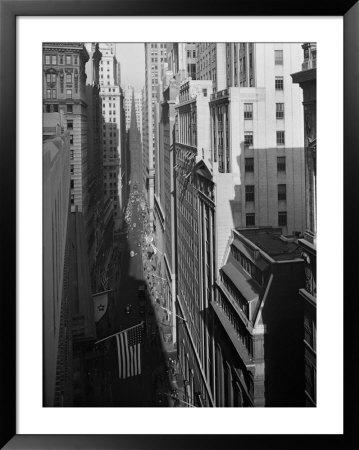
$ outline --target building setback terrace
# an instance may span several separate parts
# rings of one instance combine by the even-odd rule
[[[287,240],[281,235],[281,229],[268,228],[246,229],[238,228],[237,231],[241,233],[246,238],[269,256],[276,261],[287,261],[300,258],[301,253],[297,244]]]

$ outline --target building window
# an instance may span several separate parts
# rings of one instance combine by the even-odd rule
[[[278,212],[278,226],[283,226],[283,227],[287,226],[287,212]]]
[[[245,103],[244,106],[244,119],[253,119],[253,103]]]
[[[247,214],[246,215],[246,226],[248,227],[255,226],[255,214],[253,213],[249,213]]]
[[[52,55],[51,58],[51,63],[52,65],[56,65],[57,63],[57,59],[56,55]]]
[[[315,368],[309,361],[305,361],[305,389],[306,391],[315,402],[316,400],[316,372]]]
[[[206,97],[207,97],[207,89],[203,89],[202,92],[203,92],[203,96]]]
[[[253,132],[245,132],[244,137],[244,144],[247,146],[252,146],[253,144]]]
[[[67,113],[72,113],[73,111],[73,105],[71,104],[67,104]]]
[[[73,130],[73,120],[68,120],[67,123],[67,129],[69,130]]]
[[[254,185],[248,185],[246,186],[245,187],[245,198],[246,202],[254,202],[255,193],[254,192],[255,188]]]
[[[72,82],[72,75],[70,74],[66,74],[66,83],[71,84]]]
[[[276,119],[283,119],[284,117],[284,103],[276,103]]]
[[[74,187],[74,179],[71,179],[70,182],[70,188],[73,189]]]
[[[285,132],[283,131],[277,131],[276,133],[276,137],[277,145],[284,145],[285,143]]]
[[[283,65],[283,50],[275,50],[275,65]]]
[[[75,197],[74,194],[71,194],[71,205],[75,205],[74,204]]]
[[[67,89],[66,92],[66,98],[72,98],[72,89]]]
[[[66,55],[66,64],[69,65],[71,64],[71,55]]]
[[[48,73],[46,75],[46,80],[48,84],[56,83],[56,74],[52,74]]]
[[[286,158],[284,157],[277,157],[277,171],[280,172],[285,172],[286,170]]]
[[[74,165],[71,164],[70,167],[70,174],[73,175],[74,173]]]
[[[275,80],[275,89],[278,90],[283,90],[283,77],[276,77]]]
[[[245,172],[254,172],[254,158],[245,158]]]
[[[52,90],[48,89],[46,91],[46,96],[49,100],[51,97],[51,91]]]
[[[70,135],[70,145],[73,145],[73,135]]]
[[[315,323],[311,318],[306,315],[304,317],[304,337],[306,342],[315,350],[316,350],[316,327]]]
[[[278,184],[278,201],[286,200],[286,184]]]
[[[78,57],[76,56],[74,56],[74,64],[76,64],[77,66],[78,62]]]
[[[54,99],[58,98],[57,97],[57,93],[56,90],[53,89],[51,92],[52,94],[51,98]]]
[[[50,65],[50,55],[45,55],[45,63],[46,65]]]
[[[63,55],[60,55],[59,58],[59,64],[63,65],[64,63]]]

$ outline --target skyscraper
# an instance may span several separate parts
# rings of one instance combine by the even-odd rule
[[[85,64],[90,59],[84,43],[43,43],[44,93],[44,112],[63,112],[65,120],[65,127],[70,135],[70,178],[71,192],[70,197],[71,211],[83,212],[87,235],[89,239],[91,225],[90,221],[89,204],[87,142],[87,120],[86,85]]]
[[[147,194],[150,217],[149,218],[151,225],[153,221],[154,193],[155,162],[156,132],[156,124],[154,120],[155,116],[155,105],[157,94],[157,87],[160,81],[161,71],[161,64],[166,63],[167,59],[166,43],[145,43],[145,93],[143,117],[144,117],[143,126],[143,156],[144,184]]]
[[[229,345],[224,336],[231,335],[231,329],[223,329],[214,304],[218,294],[215,283],[221,276],[220,270],[227,260],[232,230],[242,227],[270,226],[279,228],[282,233],[294,239],[304,230],[304,163],[303,138],[299,130],[302,122],[300,91],[292,86],[290,73],[300,66],[300,44],[248,44],[202,43],[197,45],[197,81],[182,81],[177,105],[175,174],[176,178],[177,295],[177,313],[186,320],[177,319],[178,351],[183,375],[189,384],[188,393],[191,402],[224,407],[223,395],[218,393],[225,373],[219,369],[226,362],[215,349],[222,349]],[[228,276],[232,287],[228,296],[232,299],[242,295],[236,283],[235,274],[231,272]],[[258,375],[261,369],[259,365],[254,370],[254,376]],[[243,320],[243,327],[252,326]],[[235,359],[230,364],[237,364]]]
[[[124,123],[123,94],[118,82],[118,65],[115,53],[114,44],[100,44],[100,50],[102,54],[102,59],[100,65],[100,78],[103,122],[102,129],[102,136],[104,152],[104,189],[105,197],[110,197],[113,201],[115,228],[117,229],[121,226],[122,220],[122,215],[124,206],[122,196],[121,161],[121,155],[124,150],[123,147],[125,130],[123,128]]]
[[[60,113],[45,113],[43,124],[46,133],[43,148],[43,259],[44,281],[43,285],[44,347],[43,355],[44,373],[43,401],[45,406],[55,406],[57,394],[62,391],[66,404],[71,398],[71,390],[67,388],[72,385],[72,380],[64,376],[64,369],[71,366],[71,351],[66,353],[70,340],[71,328],[69,320],[69,306],[65,301],[63,294],[63,288],[66,278],[65,255],[69,239],[70,189],[70,154],[69,133],[63,133]],[[63,376],[59,377],[61,370]],[[67,327],[68,332],[64,333]],[[65,351],[61,353],[61,349]]]

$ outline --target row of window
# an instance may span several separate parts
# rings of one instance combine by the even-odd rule
[[[47,89],[46,92],[46,98],[49,99],[56,99],[57,97],[57,90],[55,89]],[[66,98],[72,98],[72,89],[66,89]]]
[[[252,120],[253,118],[253,103],[245,103],[244,106],[244,119],[249,120],[247,119]],[[276,103],[276,119],[284,119],[284,103]]]
[[[249,314],[249,307],[248,303],[231,279],[225,274],[221,271],[221,280],[223,284],[233,299],[239,307],[244,313],[247,318],[248,318]]]
[[[108,92],[116,92],[116,88],[106,88],[102,88],[101,92],[101,96],[102,95],[107,92],[107,89],[108,89]]]
[[[239,250],[234,246],[232,244],[231,248],[231,252],[235,259],[239,262],[241,266],[258,284],[262,286],[263,284],[263,272],[248,258]]]
[[[247,146],[253,146],[253,132],[249,131],[248,131],[244,133],[244,145]],[[285,145],[285,131],[281,130],[280,131],[276,131],[276,144],[279,145]]]
[[[44,57],[45,61],[45,65],[58,65],[56,64],[63,65],[63,64],[70,65],[77,65],[78,63],[78,56],[74,55],[53,55],[45,54]]]
[[[240,340],[245,347],[249,355],[253,357],[253,344],[252,339],[242,321],[238,318],[238,314],[234,311],[233,307],[229,304],[224,295],[219,291],[217,291],[217,302],[231,323],[237,334],[238,339]]]
[[[248,173],[253,173],[254,171],[254,158],[252,157],[246,157],[245,160],[245,172]],[[277,172],[285,172],[286,170],[286,157],[284,156],[280,156],[282,157],[277,157]]]
[[[157,49],[157,47],[164,48],[166,48],[166,44],[165,43],[161,43],[157,44],[158,43],[152,43],[151,46],[151,48]]]
[[[245,188],[245,198],[246,202],[254,202],[255,200],[255,186],[253,185],[246,185]],[[277,189],[278,195],[278,201],[285,201],[286,199],[286,184],[278,184],[278,191]]]
[[[285,211],[282,211],[278,212],[278,226],[283,226],[283,227],[287,226],[287,212]],[[255,221],[255,213],[247,213],[246,216],[246,227],[254,227],[256,226]]]
[[[196,58],[196,51],[194,50],[190,51],[192,50],[187,50],[187,58]]]

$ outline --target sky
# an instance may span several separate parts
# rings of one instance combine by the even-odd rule
[[[116,43],[116,56],[121,65],[121,86],[124,87],[128,84],[133,85],[136,92],[141,90],[145,83],[145,68],[144,43]]]

